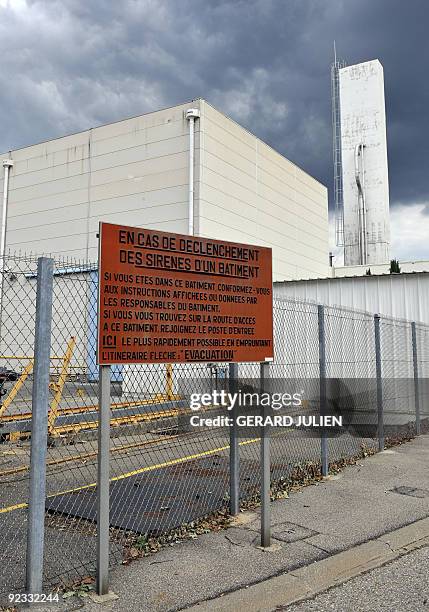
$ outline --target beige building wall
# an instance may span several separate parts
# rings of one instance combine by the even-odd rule
[[[273,248],[273,275],[275,280],[306,278],[328,274],[328,212],[327,189],[298,167],[235,122],[226,117],[206,102],[201,100],[201,191],[199,201],[199,233],[204,236],[223,238],[227,240],[255,243]]]
[[[249,132],[202,100],[198,100],[14,151],[10,155],[15,162],[11,173],[7,241],[9,250],[60,255],[87,261],[97,261],[97,233],[99,220],[187,234],[188,218],[189,128],[183,112],[191,107],[200,108],[201,118],[195,122],[195,233],[202,236],[268,246],[273,248],[273,272],[275,280],[328,276],[328,217],[326,188]]]
[[[92,261],[97,261],[97,233],[99,221],[132,225],[186,233],[187,229],[188,169],[188,126],[183,114],[190,104],[178,106],[92,129],[11,152],[10,156],[14,161],[10,183],[7,241],[8,248],[12,251],[19,249],[26,252],[49,253]],[[195,146],[198,160],[199,141],[197,132]],[[7,152],[2,158],[10,157]]]

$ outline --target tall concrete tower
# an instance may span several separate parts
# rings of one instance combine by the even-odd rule
[[[371,61],[346,67],[335,60],[332,70],[334,136],[334,159],[337,245],[344,246],[344,265],[369,265],[389,262],[390,256],[389,192],[383,67],[377,59]]]

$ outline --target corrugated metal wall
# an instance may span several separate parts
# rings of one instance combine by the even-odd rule
[[[344,306],[357,309],[429,324],[429,273],[421,273],[385,275],[379,276],[367,276],[347,278],[332,278],[298,281],[278,282],[274,283],[274,298],[280,298],[289,297],[315,301],[319,303],[334,306]]]

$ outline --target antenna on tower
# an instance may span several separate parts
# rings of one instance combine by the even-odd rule
[[[339,90],[339,70],[347,65],[344,60],[337,60],[336,42],[334,39],[334,61],[331,67],[331,91],[332,113],[333,145],[334,186],[335,218],[335,236],[336,246],[344,246],[344,210],[343,193],[342,170],[341,137],[340,93]]]

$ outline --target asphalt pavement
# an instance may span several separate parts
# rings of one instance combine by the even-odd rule
[[[429,608],[429,548],[425,547],[401,557],[397,560],[350,580],[342,585],[331,589],[305,602],[285,607],[281,606],[276,608],[277,611],[286,610],[290,612],[417,612],[427,612]]]
[[[111,589],[119,598],[101,606],[88,599],[77,601],[73,597],[61,604],[61,609],[76,609],[77,605],[86,611],[121,611],[170,612],[191,608],[199,612],[271,611],[292,603],[286,610],[331,610],[372,612],[379,610],[425,610],[427,589],[424,579],[428,568],[429,518],[429,436],[424,435],[410,442],[362,460],[335,476],[292,493],[290,497],[272,502],[273,547],[266,551],[259,547],[259,512],[242,513],[236,524],[225,530],[210,533],[164,548],[156,554],[134,561],[130,565],[112,568],[110,579]],[[299,599],[308,599],[305,603],[293,604],[293,588]]]

